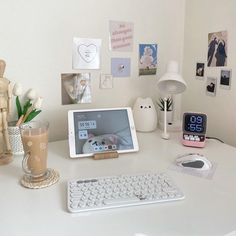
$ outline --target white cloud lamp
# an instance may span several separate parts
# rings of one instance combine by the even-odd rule
[[[167,99],[168,95],[180,94],[184,92],[187,86],[186,83],[182,77],[179,73],[178,63],[175,61],[169,61],[167,67],[167,71],[158,81],[157,85],[158,89],[161,93],[165,95],[164,102],[164,131],[162,134],[162,138],[165,139],[169,139],[169,135],[167,132]]]

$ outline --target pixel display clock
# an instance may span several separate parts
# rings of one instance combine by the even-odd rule
[[[183,137],[182,141],[183,145],[187,146],[196,147],[203,147],[205,146],[206,132],[207,122],[207,118],[206,114],[200,113],[190,113],[186,112],[183,116],[183,128],[182,126],[183,132]]]

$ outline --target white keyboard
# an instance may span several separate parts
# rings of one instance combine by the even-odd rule
[[[184,195],[180,190],[166,174],[148,173],[143,174],[110,176],[96,178],[72,180],[67,183],[68,191],[68,208],[70,212],[82,212],[96,210],[129,206],[141,205],[146,204],[166,202],[184,199]]]

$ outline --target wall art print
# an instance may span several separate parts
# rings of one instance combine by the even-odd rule
[[[129,58],[111,58],[111,73],[113,77],[130,77],[131,69],[131,59]]]
[[[157,48],[158,48],[157,44],[139,44],[139,75],[154,75],[156,74],[157,66]]]
[[[99,69],[100,67],[100,53],[101,43],[101,39],[95,39],[77,38],[73,38],[73,53],[72,57],[73,69]]]
[[[227,31],[221,31],[219,32],[209,33],[208,36],[208,52],[207,65],[208,67],[212,67],[227,66]]]
[[[129,51],[129,52],[133,50],[133,36],[134,24],[130,22],[111,21],[109,22],[110,40],[110,50],[115,51]]]

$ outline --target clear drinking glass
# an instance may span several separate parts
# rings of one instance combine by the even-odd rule
[[[20,130],[22,142],[24,150],[24,157],[22,163],[22,167],[25,173],[31,182],[43,181],[47,178],[48,172],[47,166],[48,146],[48,135],[49,123],[40,121],[31,121],[20,125]]]

